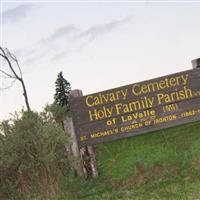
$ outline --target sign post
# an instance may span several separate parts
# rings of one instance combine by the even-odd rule
[[[200,66],[200,58],[196,59],[195,59],[191,61],[192,63],[193,68],[196,69],[194,68],[199,68]]]
[[[71,160],[72,166],[78,176],[81,177],[85,176],[87,179],[89,176],[96,177],[98,176],[98,173],[94,149],[92,146],[86,146],[79,148],[78,144],[77,137],[74,127],[74,123],[73,122],[72,117],[66,117],[66,118],[63,123],[65,131],[69,134],[69,143],[70,143],[68,151],[70,155],[72,158]],[[80,90],[73,90],[71,91],[71,95],[73,98],[77,98],[82,96],[82,91]]]

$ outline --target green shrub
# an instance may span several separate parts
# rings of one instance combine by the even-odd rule
[[[63,121],[66,117],[68,115],[69,117],[70,113],[68,107],[69,106],[61,106],[55,103],[53,103],[49,105],[46,105],[44,109],[46,111],[43,114],[44,118],[49,120],[53,120],[58,124],[64,129],[63,125]]]
[[[67,141],[66,133],[52,120],[45,120],[42,116],[37,113],[31,112],[26,112],[22,111],[21,116],[2,123],[0,127],[1,132],[0,137],[0,199],[35,199],[48,199],[56,193],[58,189],[59,177],[69,170],[67,159],[66,145]]]

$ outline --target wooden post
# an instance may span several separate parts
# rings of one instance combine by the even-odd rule
[[[66,118],[63,122],[65,131],[69,134],[69,143],[70,143],[68,151],[70,155],[68,156],[72,157],[71,162],[72,160],[72,166],[79,177],[83,177],[84,176],[87,178],[91,176],[93,177],[97,177],[98,175],[98,173],[94,149],[92,146],[83,147],[80,149],[79,149],[77,140],[74,127],[73,122],[71,117],[66,117]],[[71,93],[72,97],[78,97],[83,96],[82,91],[80,90],[72,90]]]
[[[95,178],[96,177],[98,177],[98,172],[96,159],[94,149],[92,146],[87,146],[90,157],[91,158],[90,163],[92,172],[92,176]]]
[[[195,59],[191,61],[192,63],[193,68],[195,69],[196,68],[200,68],[200,58],[196,59]]]
[[[65,132],[68,133],[69,138],[69,142],[67,150],[69,159],[70,159],[71,166],[75,172],[79,177],[84,177],[84,172],[80,154],[77,142],[74,128],[72,118],[67,116],[63,121],[64,127]]]

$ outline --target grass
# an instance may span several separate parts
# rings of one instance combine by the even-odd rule
[[[63,181],[60,194],[53,200],[69,200],[84,199],[90,200],[123,199],[127,200],[131,199],[135,200],[166,199],[195,200],[200,199],[200,122],[198,122],[159,131],[125,139],[99,144],[95,146],[100,176],[95,180],[91,180],[87,181],[73,178],[74,177],[65,177]]]

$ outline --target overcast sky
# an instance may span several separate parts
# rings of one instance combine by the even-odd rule
[[[128,84],[184,70],[191,69],[191,60],[200,57],[200,2],[157,2],[145,1],[137,2],[80,2],[51,2],[33,1],[30,3],[27,1],[8,1],[1,1],[1,44],[7,48],[16,55],[22,69],[27,88],[32,109],[39,111],[44,107],[46,103],[52,103],[55,90],[54,83],[59,72],[62,71],[65,77],[71,84],[73,89],[82,89],[84,94],[87,94]],[[23,106],[25,107],[20,85],[16,82],[11,89],[5,90],[1,90],[1,101],[0,120],[8,118],[13,111],[19,111]],[[1,86],[9,85],[9,81],[1,80]]]

